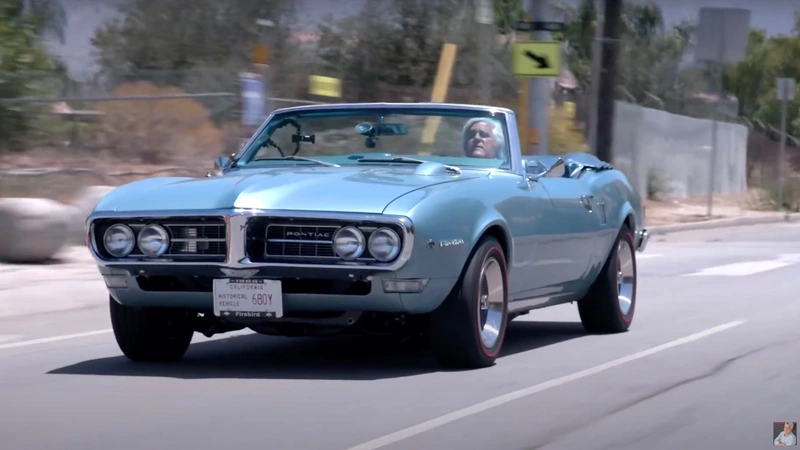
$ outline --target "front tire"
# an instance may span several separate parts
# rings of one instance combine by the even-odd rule
[[[619,232],[617,239],[597,279],[585,297],[578,302],[578,308],[580,317],[585,330],[591,333],[620,333],[628,330],[632,322],[636,306],[637,276],[637,270],[634,239],[633,234],[627,226],[623,226]]]
[[[133,308],[122,305],[110,297],[110,313],[112,326],[117,343],[123,354],[132,361],[141,362],[170,362],[179,360],[188,349],[194,333],[190,319],[182,309],[156,308]]]
[[[507,266],[504,252],[498,241],[492,237],[485,237],[479,243],[457,287],[431,316],[431,333],[432,347],[437,360],[444,366],[454,368],[481,368],[493,365],[502,348],[508,322],[508,281]]]

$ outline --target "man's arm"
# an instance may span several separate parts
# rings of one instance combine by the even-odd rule
[[[781,446],[783,445],[780,441],[784,434],[782,431],[775,439],[774,441],[774,445],[777,446]]]

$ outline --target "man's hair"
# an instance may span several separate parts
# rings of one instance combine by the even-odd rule
[[[785,425],[789,425],[792,429],[793,428],[794,424],[791,422],[786,422]]]

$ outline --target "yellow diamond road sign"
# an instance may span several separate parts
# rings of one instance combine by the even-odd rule
[[[342,91],[341,80],[336,78],[314,75],[309,75],[309,94],[330,97],[342,97]]]
[[[562,43],[559,41],[524,41],[515,43],[513,47],[512,66],[512,70],[515,76],[522,77],[555,77],[559,76],[561,72],[562,56]]]

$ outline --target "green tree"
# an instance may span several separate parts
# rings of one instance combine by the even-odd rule
[[[41,94],[41,86],[32,80],[31,73],[55,69],[57,63],[48,53],[42,39],[45,33],[63,30],[63,20],[54,15],[47,15],[47,1],[34,1],[27,9],[21,0],[0,0],[0,98],[11,99],[23,96]],[[29,118],[17,108],[0,105],[0,141],[12,144],[29,129]]]
[[[781,77],[795,78],[800,84],[800,14],[798,14],[793,32],[788,35],[781,35],[767,38],[764,30],[757,29],[750,31],[747,54],[744,60],[731,67],[725,74],[725,84],[728,90],[736,96],[739,102],[739,115],[759,120],[777,129],[780,124],[780,102],[776,97],[776,78]],[[794,136],[800,136],[800,89],[797,90],[794,101],[790,102],[787,109],[787,131]]]
[[[466,31],[474,22],[474,6],[458,0],[371,0],[354,16],[335,21],[329,18],[319,26],[320,42],[317,51],[319,70],[344,79],[357,90],[357,97],[362,99],[375,98],[375,82],[383,82],[398,86],[426,87],[431,85],[435,76],[442,46],[447,41],[458,45],[457,67],[474,66],[477,38]],[[457,79],[471,70],[454,70],[455,84],[469,82]]]
[[[493,2],[495,21],[496,26],[499,32],[503,34],[506,34],[512,31],[517,22],[525,19],[525,11],[523,5],[522,0],[494,0]]]
[[[294,3],[280,0],[232,0],[223,2],[215,0],[133,0],[120,7],[121,18],[113,20],[98,29],[92,41],[102,74],[117,82],[141,79],[143,72],[153,74],[152,81],[180,85],[186,81],[191,69],[215,67],[219,68],[230,67],[240,70],[247,67],[250,61],[252,45],[258,42],[262,33],[267,33],[272,44],[272,60],[278,64],[289,50],[289,32],[293,21]],[[275,26],[265,30],[255,24],[258,18],[273,20]]]

